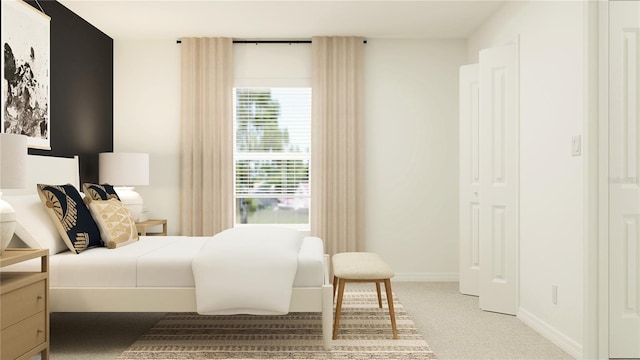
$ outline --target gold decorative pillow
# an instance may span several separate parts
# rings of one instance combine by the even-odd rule
[[[100,200],[93,199],[88,205],[90,211],[99,228],[102,239],[107,248],[112,249],[133,243],[139,239],[135,223],[126,207],[118,199]]]

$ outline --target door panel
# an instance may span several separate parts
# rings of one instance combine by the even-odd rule
[[[479,81],[478,64],[464,66],[460,67],[460,128],[459,132],[460,156],[460,253],[459,264],[460,280],[459,284],[461,293],[469,295],[479,295],[479,249],[480,209],[478,198],[480,183],[479,144]]]
[[[480,86],[480,125],[479,129],[480,175],[479,208],[480,218],[480,307],[484,310],[516,315],[517,309],[518,206],[518,121],[517,98],[518,94],[517,63],[517,49],[515,44],[481,51],[479,68]]]
[[[610,263],[610,358],[640,358],[640,167],[640,2],[630,1],[610,1],[609,60],[609,100],[610,146],[609,151],[610,217],[609,221]]]

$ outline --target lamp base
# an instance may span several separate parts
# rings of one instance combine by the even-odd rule
[[[138,222],[144,222],[148,220],[149,220],[148,211],[147,209],[143,208],[143,210],[139,213]]]
[[[15,212],[11,205],[7,202],[1,199],[0,200],[0,254],[2,254],[4,250],[9,244],[12,238],[15,231],[16,225],[16,217]]]
[[[129,211],[135,223],[136,222],[140,222],[140,215],[143,210],[143,199],[138,193],[134,191],[134,187],[114,187],[114,189],[118,195],[122,203]]]

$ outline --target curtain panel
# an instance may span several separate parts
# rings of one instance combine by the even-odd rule
[[[331,255],[342,252],[353,251],[364,251],[364,150],[363,127],[364,118],[363,101],[363,68],[364,46],[362,37],[312,37],[312,114],[311,197],[311,235],[321,237],[325,244],[325,251]]]
[[[189,236],[210,236],[233,226],[233,101],[232,97],[233,79],[232,38],[181,38],[181,45],[181,226],[182,234]]]

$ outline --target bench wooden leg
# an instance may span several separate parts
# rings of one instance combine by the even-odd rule
[[[334,323],[333,336],[333,340],[336,340],[337,338],[338,331],[342,305],[344,289],[345,284],[345,280],[343,279],[338,278],[338,296]]]
[[[385,279],[384,281],[388,304],[391,321],[392,326],[393,336],[394,339],[398,339],[396,324],[395,314],[394,310],[392,292],[391,288],[390,279]]]
[[[375,283],[377,292],[379,308],[382,308],[382,302],[381,293],[380,282],[376,281]]]

